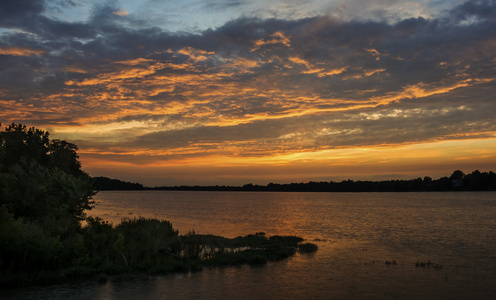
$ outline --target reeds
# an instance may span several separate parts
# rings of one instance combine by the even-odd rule
[[[43,266],[34,265],[32,269],[24,269],[20,272],[13,268],[1,270],[0,285],[24,285],[52,279],[56,281],[68,278],[94,277],[100,281],[108,276],[128,274],[148,274],[152,275],[182,272],[199,271],[205,267],[231,266],[244,264],[253,265],[263,265],[270,261],[277,261],[289,257],[297,252],[308,253],[317,251],[317,246],[310,243],[302,243],[303,238],[294,236],[268,236],[263,232],[237,237],[232,239],[213,235],[201,235],[192,231],[180,236],[169,221],[138,217],[133,219],[124,219],[117,227],[99,218],[87,218],[86,225],[60,243],[53,259],[56,263],[49,273]],[[41,250],[32,254],[31,260],[36,262],[38,252],[45,253]]]

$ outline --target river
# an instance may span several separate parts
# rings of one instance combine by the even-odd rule
[[[192,230],[198,233],[234,237],[262,231],[269,235],[298,235],[318,245],[319,251],[311,254],[297,254],[289,259],[259,267],[248,266],[206,269],[201,272],[158,277],[120,280],[103,283],[88,281],[2,291],[0,299],[494,299],[496,292],[496,192],[394,193],[289,193],[267,192],[196,192],[174,191],[107,191],[95,195],[96,207],[87,214],[118,224],[122,218],[149,217],[168,219],[182,235]]]

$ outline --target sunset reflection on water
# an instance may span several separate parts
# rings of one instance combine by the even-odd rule
[[[247,266],[206,269],[200,272],[156,277],[113,280],[103,284],[86,282],[70,285],[60,285],[13,292],[25,299],[38,299],[38,295],[47,295],[53,298],[78,299],[121,299],[151,298],[156,299],[278,299],[379,299],[390,298],[413,299],[490,299],[496,292],[493,281],[496,276],[496,237],[493,232],[496,227],[496,192],[418,193],[268,193],[240,192],[116,191],[96,194],[97,206],[89,214],[117,224],[122,217],[155,217],[168,219],[183,235],[192,229],[201,234],[211,234],[233,237],[262,231],[270,235],[298,235],[318,245],[318,251],[311,254],[298,254],[285,260],[258,267]],[[2,296],[1,299],[16,299]]]

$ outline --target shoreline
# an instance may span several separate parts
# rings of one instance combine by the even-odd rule
[[[115,240],[113,252],[106,249],[99,249],[108,252],[102,262],[97,264],[88,261],[86,265],[74,265],[57,270],[35,270],[20,272],[0,272],[0,287],[22,287],[51,284],[55,284],[69,280],[92,280],[103,283],[116,278],[136,278],[195,272],[200,272],[204,269],[245,265],[256,266],[262,266],[270,262],[286,259],[297,253],[311,253],[317,251],[317,245],[306,242],[301,237],[293,236],[266,236],[263,232],[230,238],[213,235],[190,232],[184,235],[177,235],[177,231],[168,238],[170,247],[147,247],[141,244],[140,254],[142,259],[138,260],[131,250],[138,245],[130,241],[126,249],[123,241],[119,250],[115,245],[120,243]],[[159,220],[153,219],[138,218],[133,220],[131,225],[135,226],[139,223],[150,225]],[[97,218],[98,226],[105,226],[116,230],[121,224],[114,227]],[[95,222],[90,220],[89,226],[95,226]],[[129,220],[125,220],[123,226],[129,225]]]

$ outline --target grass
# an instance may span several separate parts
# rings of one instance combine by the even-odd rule
[[[277,261],[288,258],[297,252],[304,253],[316,252],[317,248],[316,244],[304,243],[302,237],[290,236],[267,236],[262,232],[231,238],[212,235],[203,235],[190,232],[184,235],[179,235],[170,222],[163,220],[141,218],[125,219],[121,224],[114,226],[98,218],[89,218],[86,225],[60,245],[55,259],[60,267],[50,269],[39,267],[20,271],[11,267],[0,270],[0,286],[7,287],[58,282],[69,279],[91,278],[103,283],[111,276],[160,275],[200,271],[204,268],[244,265],[245,264],[255,266],[265,265],[268,261]],[[33,262],[37,257],[29,257]]]
[[[318,249],[317,245],[316,245],[312,243],[301,243],[303,244],[299,244],[299,249],[300,253],[312,253],[317,251]]]

